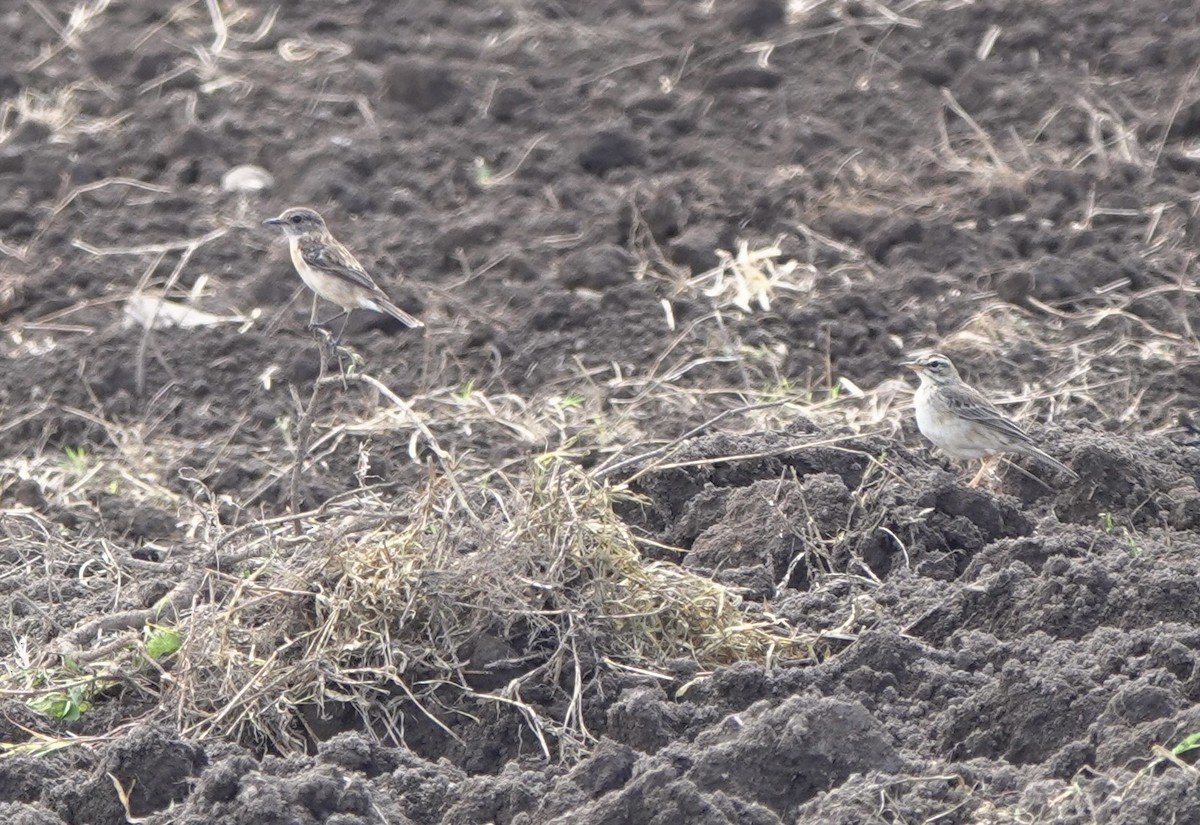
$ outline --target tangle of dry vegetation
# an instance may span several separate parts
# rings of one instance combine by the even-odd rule
[[[816,639],[801,636],[781,620],[742,605],[726,587],[673,565],[642,559],[631,531],[613,512],[614,493],[555,456],[535,464],[524,485],[509,490],[467,489],[444,477],[419,494],[405,522],[391,517],[392,508],[364,491],[360,499],[332,505],[295,538],[290,517],[231,534],[180,572],[179,586],[150,609],[101,618],[63,634],[56,645],[76,669],[69,674],[49,652],[7,675],[4,686],[37,692],[58,691],[65,682],[90,684],[86,700],[95,703],[120,684],[144,691],[191,736],[229,738],[284,753],[302,750],[319,736],[310,724],[315,718],[369,731],[384,741],[404,742],[406,720],[420,714],[454,738],[457,714],[476,713],[488,705],[517,709],[547,758],[579,755],[591,739],[582,713],[589,686],[607,670],[663,673],[670,660],[686,657],[704,668],[732,662],[811,658]],[[145,627],[171,626],[182,642],[177,652],[156,658],[147,653]],[[561,701],[545,702],[546,688]],[[566,709],[551,717],[546,706]]]

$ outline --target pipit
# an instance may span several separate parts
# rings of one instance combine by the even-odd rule
[[[314,293],[310,318],[310,328],[322,328],[345,315],[342,326],[334,342],[340,342],[352,311],[360,308],[388,314],[410,328],[424,327],[422,322],[393,304],[345,246],[336,240],[328,230],[324,220],[315,210],[301,207],[289,208],[279,216],[266,220],[264,224],[282,227],[288,239],[292,261],[302,280]],[[342,307],[342,312],[320,323],[316,322],[318,297]]]
[[[992,458],[1001,453],[1014,452],[1032,456],[1056,468],[1074,479],[1079,477],[1073,470],[1039,448],[1028,433],[1007,417],[977,390],[963,382],[955,366],[945,355],[933,353],[905,363],[918,374],[921,383],[913,398],[918,428],[927,439],[953,458],[963,460],[982,459],[981,467],[968,486],[975,487],[980,483]]]

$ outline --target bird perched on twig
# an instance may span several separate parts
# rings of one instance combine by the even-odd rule
[[[393,304],[346,247],[333,237],[321,216],[314,210],[302,206],[288,209],[277,217],[266,220],[264,224],[281,227],[287,236],[293,263],[302,280],[314,293],[309,328],[323,328],[339,318],[346,316],[334,343],[340,342],[353,309],[368,309],[390,315],[410,328],[424,327],[422,322]],[[316,322],[318,297],[340,306],[343,311],[322,323]]]
[[[934,353],[911,360],[905,364],[918,374],[921,383],[913,398],[918,428],[926,438],[953,458],[966,460],[983,459],[980,469],[968,486],[975,487],[980,483],[992,458],[1001,453],[1014,452],[1034,457],[1075,479],[1080,478],[1072,469],[1040,449],[1028,433],[1006,416],[977,390],[963,382],[954,364],[945,355]]]

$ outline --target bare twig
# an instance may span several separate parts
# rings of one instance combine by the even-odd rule
[[[289,487],[289,497],[293,514],[296,514],[293,523],[296,534],[300,536],[304,530],[300,516],[300,484],[310,445],[314,413],[328,369],[329,354],[328,348],[323,341],[318,340],[317,347],[319,354],[319,370],[306,405],[301,403],[299,396],[294,386],[288,387],[298,414],[295,439],[293,462]]]

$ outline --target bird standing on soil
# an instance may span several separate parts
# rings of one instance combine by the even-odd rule
[[[314,292],[309,328],[322,328],[345,315],[342,326],[334,342],[340,342],[352,310],[362,308],[388,314],[410,328],[424,327],[422,322],[393,304],[344,245],[331,235],[322,217],[314,210],[302,207],[288,208],[280,216],[266,220],[264,224],[282,227],[288,239],[293,264],[304,283]],[[322,298],[341,307],[343,311],[320,324],[316,323],[318,298]]]
[[[1079,477],[1072,469],[1041,450],[1023,429],[1007,417],[977,390],[963,382],[954,364],[944,355],[933,353],[913,360],[904,364],[918,373],[921,383],[913,398],[918,428],[926,438],[953,458],[968,460],[982,458],[980,470],[968,484],[975,488],[981,481],[992,458],[1001,453],[1014,452],[1035,457],[1075,479]]]

